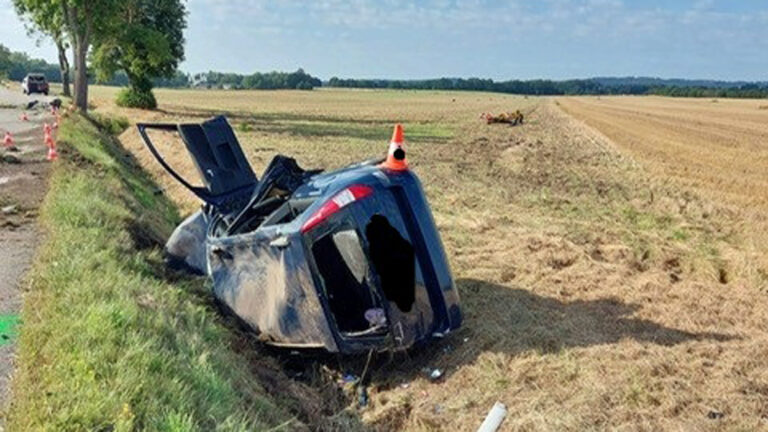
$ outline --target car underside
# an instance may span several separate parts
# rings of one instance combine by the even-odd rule
[[[165,248],[170,265],[212,278],[214,297],[258,334],[259,339],[271,345],[325,349],[330,352],[353,353],[369,350],[405,349],[458,328],[462,320],[458,297],[444,250],[419,180],[409,169],[392,169],[380,160],[369,160],[328,173],[300,168],[293,158],[277,155],[257,180],[226,118],[219,117],[200,124],[138,124],[141,136],[161,166],[203,201],[202,209],[187,218],[171,236]],[[152,143],[148,133],[152,129],[180,135],[203,180],[203,187],[194,186],[171,168]]]

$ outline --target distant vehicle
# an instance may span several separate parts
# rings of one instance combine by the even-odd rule
[[[374,159],[327,173],[302,170],[291,157],[277,155],[261,178],[257,179],[225,117],[219,117],[201,124],[138,124],[138,129],[150,151],[170,174],[206,204],[178,227],[165,246],[170,264],[210,276],[214,293],[219,302],[249,325],[265,343],[285,347],[323,348],[330,352],[350,354],[370,350],[400,350],[442,335],[459,327],[462,320],[459,299],[437,228],[417,177],[406,167],[401,128],[396,128],[386,163]],[[204,186],[195,186],[175,172],[158,152],[146,132],[149,128],[179,133],[198,169]]]
[[[49,95],[49,85],[44,75],[39,73],[31,73],[26,75],[21,83],[23,94],[43,93],[45,95]]]

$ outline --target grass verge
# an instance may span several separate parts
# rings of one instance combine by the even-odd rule
[[[208,295],[200,281],[180,279],[164,272],[157,240],[165,238],[179,219],[177,210],[117,144],[92,121],[76,115],[63,123],[59,136],[64,156],[53,169],[49,191],[39,216],[47,236],[28,279],[21,319],[17,363],[7,427],[11,430],[91,430],[95,431],[148,430],[165,431],[294,429],[300,426],[278,396],[269,395],[251,372],[249,360],[235,349],[236,338],[210,309]]]

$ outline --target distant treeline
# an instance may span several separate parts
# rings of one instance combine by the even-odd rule
[[[695,97],[718,98],[768,98],[768,87],[761,87],[753,84],[743,85],[743,86],[727,88],[699,87],[656,87],[649,90],[648,94],[677,97]]]
[[[470,78],[445,78],[421,80],[351,79],[341,79],[333,76],[326,85],[330,87],[355,88],[429,90],[468,90],[530,95],[644,95],[649,94],[686,97],[724,97],[763,98],[768,97],[768,82],[736,82],[697,80],[647,78],[641,77],[577,79],[560,81],[546,80],[514,80],[497,82],[490,79]]]
[[[301,68],[294,72],[281,72],[255,73],[247,75],[242,74],[214,72],[200,73],[194,75],[177,72],[173,78],[167,79],[153,79],[154,87],[182,88],[187,87],[229,89],[294,89],[309,90],[323,85],[321,80],[306,73]],[[100,84],[125,86],[129,84],[128,78],[123,72],[118,72],[112,80]]]
[[[643,77],[604,77],[556,81],[550,80],[523,80],[495,81],[491,79],[469,78],[446,78],[419,80],[355,79],[332,78],[325,84],[302,69],[292,72],[276,72],[245,74],[214,72],[200,73],[192,75],[178,72],[171,78],[153,79],[154,87],[184,88],[189,87],[239,89],[311,89],[322,86],[350,88],[436,90],[468,90],[530,95],[644,95],[648,94],[683,97],[768,98],[768,81],[757,82],[737,81],[666,79]],[[12,52],[0,44],[0,75],[19,82],[29,72],[43,73],[50,82],[60,82],[60,74],[58,66],[39,59],[32,59],[26,53]],[[129,80],[125,73],[117,72],[112,79],[101,84],[120,86],[128,86]]]
[[[20,52],[13,52],[0,43],[0,78],[6,78],[11,80],[20,81],[30,72],[43,73],[49,81],[60,82],[60,73],[58,65],[50,64],[41,59],[31,59],[26,53]]]
[[[211,71],[206,73],[196,74],[191,77],[190,84],[196,87],[243,89],[294,89],[309,90],[323,85],[321,80],[308,74],[302,69],[298,69],[297,71],[289,73],[276,71],[265,73],[261,73],[257,72],[249,75],[245,75],[233,73],[224,73]]]
[[[321,80],[308,74],[302,68],[294,72],[281,72],[255,73],[248,75],[231,73],[209,72],[192,75],[177,71],[172,78],[161,78],[153,79],[154,87],[182,88],[187,87],[222,88],[241,89],[298,89],[309,90],[323,85]],[[20,82],[29,73],[43,73],[48,81],[56,83],[61,82],[61,77],[58,65],[49,63],[41,59],[32,59],[24,52],[13,52],[0,43],[0,79],[4,78]],[[126,74],[119,70],[111,79],[100,84],[119,86],[128,86],[130,82]],[[91,78],[89,83],[96,83],[95,79]]]

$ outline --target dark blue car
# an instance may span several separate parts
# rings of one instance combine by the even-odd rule
[[[407,167],[399,128],[386,159],[371,160],[326,173],[302,170],[292,158],[276,156],[260,179],[255,176],[231,128],[224,116],[199,124],[138,124],[143,140],[162,166],[204,202],[203,208],[181,224],[166,243],[169,264],[211,276],[215,298],[251,327],[266,344],[291,347],[323,348],[331,352],[352,353],[370,350],[403,349],[460,327],[462,317],[459,301],[446,256],[418,178]],[[195,187],[167,164],[147,136],[149,128],[179,133],[201,176],[204,186]]]

